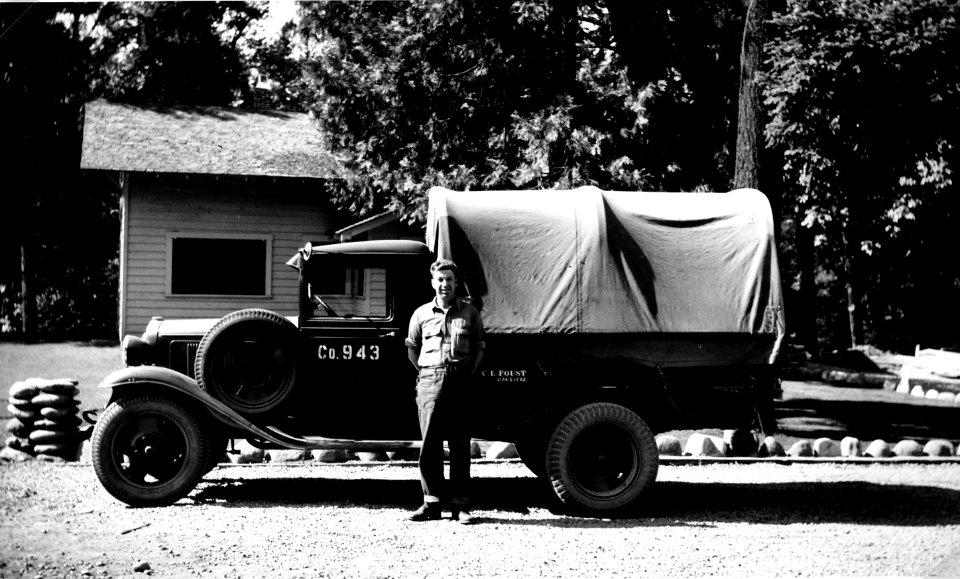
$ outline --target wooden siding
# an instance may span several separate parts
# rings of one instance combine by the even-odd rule
[[[332,210],[319,180],[302,180],[156,175],[135,173],[131,175],[125,208],[126,218],[125,285],[126,295],[122,297],[120,334],[141,334],[152,316],[162,316],[166,318],[215,318],[246,307],[261,307],[286,315],[297,315],[298,272],[285,264],[306,241],[329,241],[335,229]],[[200,233],[265,234],[272,236],[271,279],[270,295],[265,297],[206,297],[172,296],[167,294],[167,232]],[[217,256],[210,256],[210,268],[217,268]],[[259,262],[250,267],[263,267]]]

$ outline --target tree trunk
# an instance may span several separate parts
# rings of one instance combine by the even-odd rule
[[[843,255],[842,262],[844,270],[844,283],[847,307],[850,343],[852,348],[863,344],[863,328],[859,308],[860,302],[856,279],[856,270],[854,254],[855,250],[845,224],[842,236]]]
[[[797,257],[796,264],[799,281],[798,291],[796,296],[798,303],[791,318],[795,323],[788,320],[788,327],[796,329],[798,341],[812,351],[818,350],[818,323],[815,246],[813,236],[809,228],[802,225],[802,212],[796,216],[795,238],[794,243]]]
[[[24,338],[30,339],[33,336],[35,327],[34,316],[36,309],[36,300],[33,294],[29,280],[27,240],[22,239],[20,249],[21,301],[21,328]]]
[[[759,188],[759,162],[763,131],[760,90],[755,79],[760,71],[762,60],[762,49],[764,38],[764,23],[767,18],[768,7],[767,0],[744,0],[746,12],[740,59],[740,81],[735,169],[733,183],[734,188]]]
[[[557,44],[558,53],[552,56],[553,62],[557,75],[557,89],[562,94],[571,94],[575,85],[578,63],[577,43],[579,30],[578,3],[573,0],[557,0],[553,5],[550,15],[550,27],[560,40]]]

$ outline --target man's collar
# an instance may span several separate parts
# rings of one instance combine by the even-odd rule
[[[443,311],[443,307],[439,300],[439,298],[435,296],[432,301],[433,309]],[[460,309],[460,299],[455,298],[452,303],[449,309],[456,311]]]

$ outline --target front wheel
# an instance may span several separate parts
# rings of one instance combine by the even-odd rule
[[[111,495],[130,506],[145,507],[169,505],[186,496],[196,485],[207,470],[210,450],[207,430],[192,411],[178,402],[162,398],[144,397],[117,400],[108,406],[96,424],[91,443],[94,469],[103,486]]]
[[[622,406],[611,403],[593,403],[575,409],[562,420],[551,435],[546,451],[546,473],[556,495],[566,506],[579,510],[600,514],[623,508],[632,504],[656,481],[659,459],[655,438],[647,425],[636,413]]]

